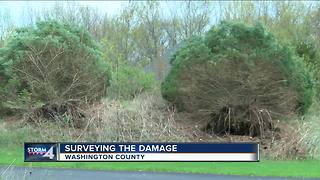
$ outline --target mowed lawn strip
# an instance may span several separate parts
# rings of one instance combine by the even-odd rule
[[[259,162],[186,162],[37,162],[29,163],[23,162],[23,148],[16,148],[0,147],[0,165],[8,165],[12,163],[17,166],[38,167],[47,167],[70,168],[101,170],[130,171],[147,171],[170,172],[198,173],[213,174],[239,175],[266,176],[276,176],[299,177],[320,177],[320,160],[288,161],[279,161],[263,160]]]

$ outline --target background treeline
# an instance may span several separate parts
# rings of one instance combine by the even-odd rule
[[[221,2],[200,2],[186,1],[184,2],[131,2],[116,15],[109,16],[107,12],[104,14],[96,9],[80,5],[76,3],[70,3],[66,4],[58,3],[53,7],[45,10],[29,10],[23,15],[29,19],[24,25],[34,25],[37,21],[42,20],[55,19],[64,22],[73,23],[88,30],[95,39],[102,43],[104,53],[114,61],[125,63],[132,63],[143,67],[149,71],[155,72],[157,79],[163,79],[169,67],[168,58],[184,39],[197,35],[201,35],[213,25],[221,21],[228,20],[233,20],[248,23],[254,23],[258,21],[264,25],[282,41],[290,44],[296,48],[298,53],[308,59],[307,61],[314,64],[316,53],[315,49],[319,48],[320,44],[320,6],[318,2],[314,1],[309,2],[305,1],[298,2],[274,1],[243,2],[239,1]],[[7,11],[0,12],[1,21],[0,38],[1,44],[3,44],[4,38],[15,26]],[[176,4],[173,6],[164,6],[166,3],[171,4]],[[164,11],[163,7],[167,7]]]

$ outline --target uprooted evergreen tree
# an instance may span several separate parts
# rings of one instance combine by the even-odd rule
[[[14,112],[33,111],[36,116],[42,116],[53,119],[69,117],[84,116],[76,110],[80,107],[85,104],[94,102],[104,96],[109,82],[110,75],[108,66],[103,59],[97,43],[92,38],[89,34],[80,28],[54,21],[38,22],[34,27],[22,28],[15,31],[7,41],[4,47],[0,49],[0,92],[2,101],[0,107],[9,111]]]
[[[302,114],[307,111],[312,101],[313,95],[313,82],[304,65],[302,59],[295,55],[291,49],[278,43],[272,34],[268,33],[259,23],[251,27],[241,23],[224,22],[212,28],[206,33],[205,37],[195,37],[186,41],[182,47],[174,54],[171,60],[172,68],[162,85],[162,91],[163,97],[174,104],[181,111],[186,111],[200,115],[204,115],[211,120],[204,129],[218,134],[231,134],[242,135],[263,136],[265,131],[273,131],[273,122],[294,115]]]

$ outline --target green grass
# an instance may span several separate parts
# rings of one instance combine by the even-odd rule
[[[23,162],[23,150],[21,145],[21,148],[17,148],[0,147],[0,165],[10,165],[15,159],[14,165],[18,166],[47,167],[72,168],[86,169],[103,170],[130,171],[148,171],[171,172],[199,173],[218,174],[246,175],[261,176],[275,176],[308,177],[320,177],[320,160],[288,161],[277,161],[263,160],[260,162],[234,162],[230,163],[224,162],[155,162],[74,162],[54,162],[50,163],[46,162],[28,163]]]

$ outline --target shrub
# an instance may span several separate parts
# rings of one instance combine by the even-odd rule
[[[153,88],[155,84],[156,84],[154,75],[150,73],[146,73],[143,69],[135,66],[131,66],[123,64],[118,67],[118,70],[114,70],[112,74],[113,79],[112,80],[108,89],[108,95],[113,98],[118,98],[126,100],[127,99],[131,99],[135,97],[135,96],[146,90]]]
[[[28,96],[21,99],[27,100],[32,108],[37,108],[44,105],[49,106],[53,104],[60,106],[70,105],[75,106],[85,103],[90,103],[104,96],[109,83],[110,75],[108,66],[103,59],[97,43],[91,37],[88,33],[81,29],[54,21],[38,22],[35,27],[17,29],[5,45],[0,51],[0,76],[1,90],[2,106],[8,107],[12,109],[19,109],[26,102],[16,99],[26,94]]]
[[[179,110],[188,111],[194,113],[206,113],[211,121],[205,129],[219,134],[224,133],[256,135],[263,135],[264,131],[273,129],[272,119],[277,119],[300,113],[306,112],[312,102],[313,94],[313,82],[304,65],[301,59],[295,55],[291,49],[278,43],[271,33],[266,32],[264,28],[259,24],[252,26],[248,26],[241,23],[223,22],[207,32],[205,37],[197,37],[187,41],[184,44],[173,56],[171,60],[172,68],[162,85],[162,91],[163,97],[176,105]]]
[[[314,78],[315,82],[316,97],[318,101],[320,98],[319,93],[320,95],[320,53],[317,48],[316,46],[316,42],[312,39],[310,38],[306,38],[293,43],[293,45],[299,57],[301,57],[307,66],[308,69],[312,74]]]

